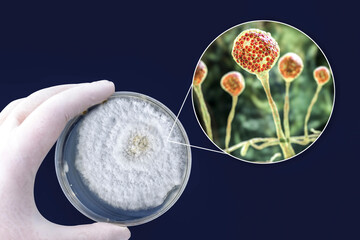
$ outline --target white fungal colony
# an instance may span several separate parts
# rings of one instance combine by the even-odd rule
[[[164,110],[148,100],[135,97],[124,96],[111,99],[91,111],[79,122],[77,150],[75,165],[85,183],[93,193],[106,202],[114,207],[129,210],[138,210],[151,208],[161,205],[169,193],[183,182],[188,155],[187,147],[166,141],[175,120]],[[184,136],[176,124],[171,137],[172,141],[185,143]]]

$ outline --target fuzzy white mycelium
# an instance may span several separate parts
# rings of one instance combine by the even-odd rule
[[[75,165],[85,183],[98,197],[114,207],[126,210],[139,210],[152,208],[161,205],[171,190],[183,183],[188,154],[186,146],[169,142],[167,139],[175,120],[164,110],[148,100],[135,97],[121,97],[111,99],[92,110],[79,122],[77,150]],[[175,125],[171,137],[172,141],[185,143],[184,137],[179,127]]]

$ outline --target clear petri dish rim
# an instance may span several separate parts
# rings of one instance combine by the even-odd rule
[[[185,166],[183,181],[174,195],[168,202],[157,211],[151,215],[128,221],[116,221],[96,213],[86,206],[76,197],[76,195],[72,189],[66,175],[65,167],[64,150],[67,139],[74,126],[82,115],[80,114],[68,122],[57,141],[55,151],[55,168],[58,181],[63,192],[72,205],[80,212],[87,217],[97,222],[108,222],[117,224],[123,226],[134,226],[144,224],[157,218],[166,212],[175,204],[182,194],[188,182],[190,175],[192,158],[190,144],[188,137],[184,128],[172,111],[167,108],[164,104],[155,99],[143,94],[134,92],[124,91],[119,91],[110,96],[108,100],[121,97],[133,97],[148,101],[160,108],[170,116],[181,132],[184,141],[186,146],[187,158]],[[99,104],[89,108],[91,109],[96,108]]]

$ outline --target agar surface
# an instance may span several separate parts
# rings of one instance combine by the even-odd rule
[[[156,207],[162,204],[171,191],[183,183],[188,154],[186,146],[169,142],[167,138],[174,122],[173,118],[161,108],[146,100],[138,98],[127,97],[111,99],[92,110],[79,122],[77,151],[75,165],[85,183],[94,194],[113,207],[129,210],[142,210]],[[184,143],[185,139],[180,129],[177,125],[172,132],[171,138],[177,142]]]

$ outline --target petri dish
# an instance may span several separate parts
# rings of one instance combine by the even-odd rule
[[[59,138],[56,145],[55,156],[55,165],[57,177],[60,185],[67,198],[75,208],[90,219],[100,222],[110,222],[125,226],[139,225],[150,221],[162,215],[174,205],[184,190],[189,178],[191,167],[191,151],[188,137],[181,123],[176,117],[165,105],[150,97],[139,93],[131,92],[116,92],[108,100],[89,109],[80,115],[69,121]]]

